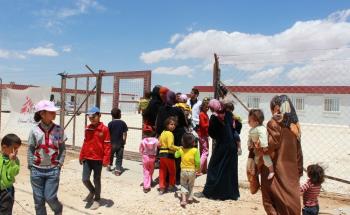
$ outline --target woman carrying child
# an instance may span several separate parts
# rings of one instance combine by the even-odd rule
[[[268,137],[268,145],[269,151],[274,167],[275,175],[271,180],[267,179],[270,172],[266,166],[262,166],[261,171],[261,189],[263,205],[267,214],[274,214],[289,215],[300,214],[301,210],[299,186],[299,180],[303,172],[303,160],[300,142],[300,128],[295,110],[289,98],[285,95],[273,97],[270,104],[270,106],[273,118],[267,123]],[[250,153],[250,157],[254,159],[254,154]]]

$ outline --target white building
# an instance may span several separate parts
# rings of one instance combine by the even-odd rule
[[[290,97],[296,109],[300,122],[309,124],[326,124],[348,126],[350,125],[350,86],[232,86],[227,88],[234,93],[248,108],[258,108],[262,109],[265,115],[265,120],[267,120],[271,117],[270,104],[271,99],[276,95],[286,94]],[[205,97],[213,97],[213,86],[194,86],[199,90],[200,94],[199,98],[201,99]],[[242,117],[245,121],[247,118],[248,112],[234,99],[235,105],[235,113]]]

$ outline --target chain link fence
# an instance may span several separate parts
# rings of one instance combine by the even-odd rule
[[[346,194],[350,193],[350,142],[350,86],[349,75],[346,75],[350,67],[349,61],[345,60],[324,59],[311,62],[306,62],[299,60],[288,62],[281,60],[282,56],[276,56],[276,61],[273,56],[255,60],[257,56],[225,55],[219,55],[220,73],[219,79],[238,99],[231,97],[235,104],[235,109],[234,113],[242,119],[243,127],[241,134],[242,144],[245,152],[239,159],[240,173],[240,180],[245,180],[245,165],[247,158],[247,151],[246,146],[249,128],[247,123],[248,113],[238,100],[250,109],[258,108],[263,110],[265,117],[265,125],[271,117],[270,102],[275,95],[285,94],[292,100],[300,122],[302,135],[301,141],[304,159],[304,168],[311,164],[317,163],[324,167],[327,177],[323,187],[324,191]],[[214,88],[210,86],[198,86],[201,98],[214,96]],[[300,181],[306,181],[306,172]]]

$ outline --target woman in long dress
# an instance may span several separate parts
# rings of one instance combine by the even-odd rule
[[[267,179],[269,172],[267,167],[263,166],[261,172],[261,188],[263,205],[267,214],[280,215],[294,215],[302,213],[301,212],[299,185],[299,179],[302,175],[303,171],[303,159],[300,141],[300,128],[297,115],[293,106],[289,98],[285,95],[275,96],[271,102],[271,109],[273,116],[267,125],[269,146],[269,150],[275,169],[275,176],[270,180]]]
[[[215,139],[216,145],[209,163],[206,182],[203,192],[203,196],[213,199],[226,200],[228,199],[237,200],[240,196],[238,184],[238,166],[237,143],[239,137],[238,134],[233,127],[233,121],[232,114],[225,112],[222,102],[220,105],[210,109],[214,111],[214,113],[210,118],[208,131],[211,138]]]

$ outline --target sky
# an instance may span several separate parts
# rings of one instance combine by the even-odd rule
[[[152,85],[158,84],[167,86],[175,91],[188,92],[194,86],[212,84],[213,53],[218,53],[222,75],[220,80],[229,85],[350,85],[349,69],[350,65],[350,0],[292,1],[253,0],[237,1],[224,0],[220,1],[188,0],[167,1],[161,0],[136,1],[84,0],[0,0],[0,78],[6,83],[13,81],[19,84],[29,84],[45,86],[60,86],[60,78],[57,74],[63,72],[70,74],[90,73],[84,66],[89,65],[94,71],[103,70],[110,72],[145,70],[152,70]],[[105,90],[111,88],[113,82],[107,79],[104,83]]]

